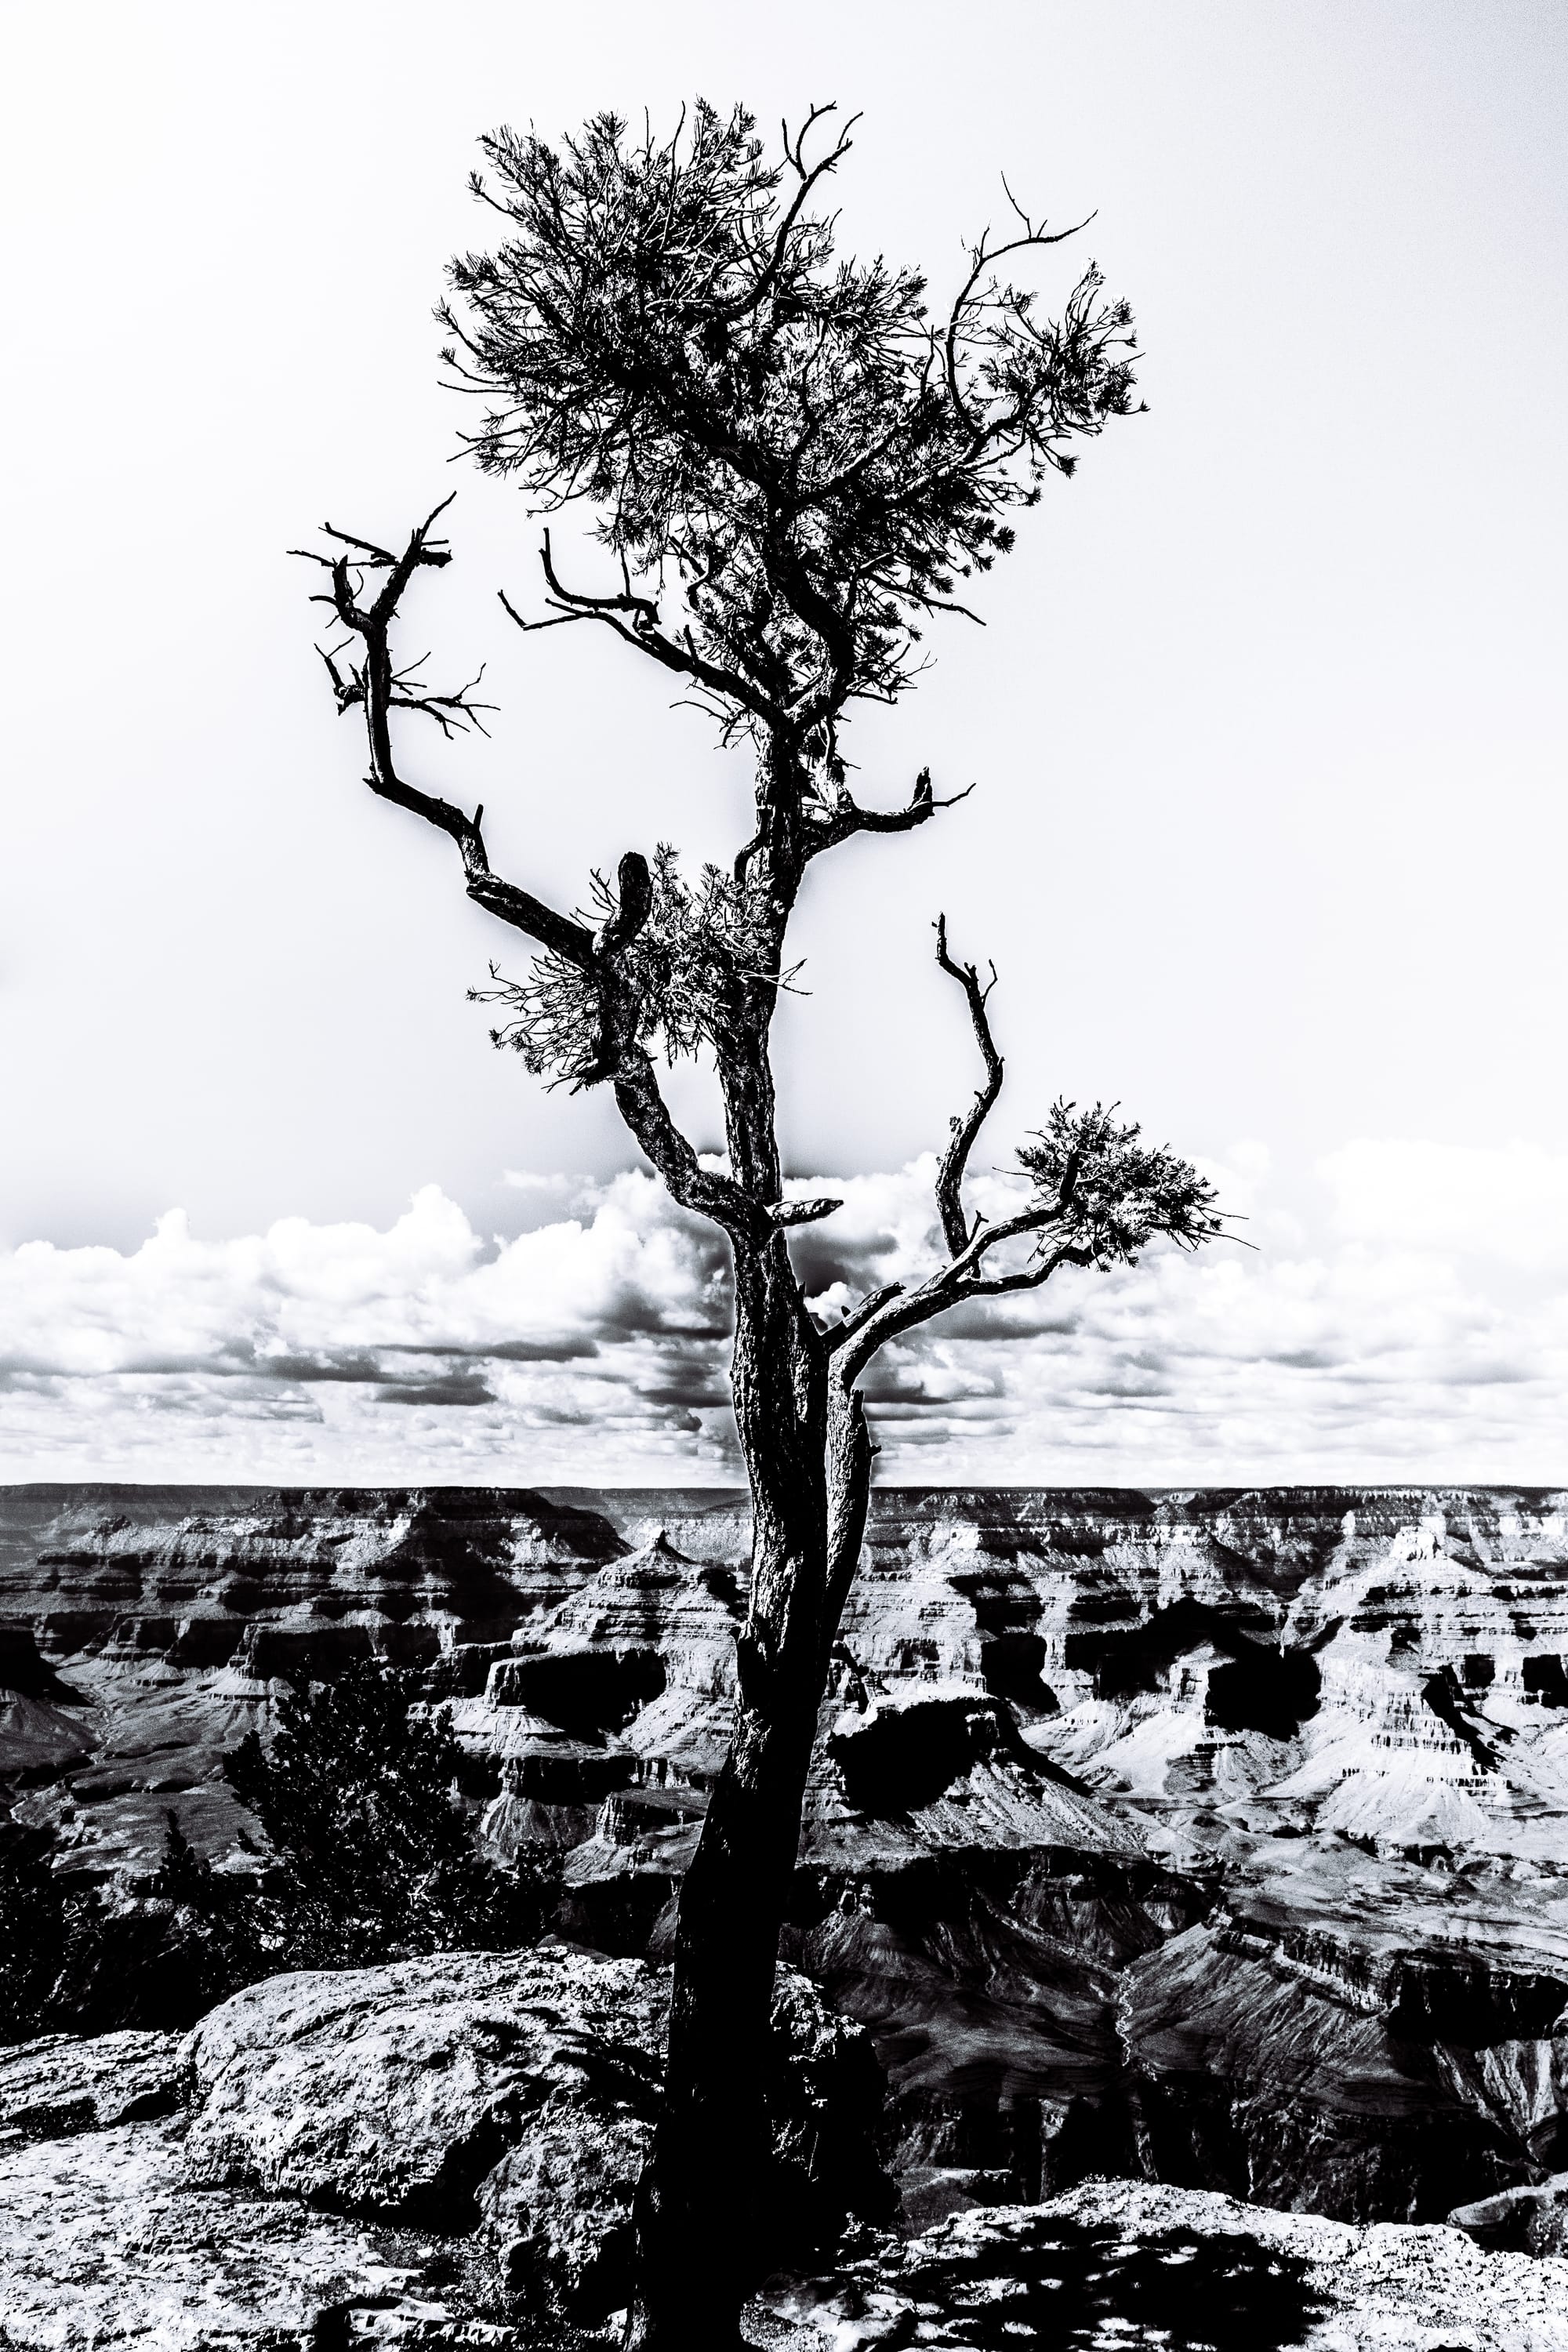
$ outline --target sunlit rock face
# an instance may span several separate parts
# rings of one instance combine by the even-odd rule
[[[65,2352],[112,2344],[170,2352],[352,2344],[608,2346],[631,2288],[631,2205],[658,2099],[668,1984],[658,1969],[554,1946],[514,1953],[447,1953],[373,1969],[277,1975],[216,2006],[190,2036],[121,2033],[86,2040],[57,2036],[0,2053],[0,2345]],[[771,2151],[751,2277],[829,2255],[848,2220],[885,2223],[894,2201],[874,2145],[881,2087],[870,2045],[802,1978],[781,1973],[761,2061]]]
[[[873,2033],[890,2083],[889,2140],[910,2217],[1060,2191],[1092,2171],[1127,2172],[1347,2219],[1429,2220],[1550,2180],[1568,2159],[1568,1496],[1540,1491],[1405,1490],[1182,1493],[890,1491],[878,1496],[822,1715],[785,1950]],[[545,1840],[564,1855],[560,1932],[613,1957],[659,1957],[726,1740],[749,1537],[742,1496],[721,1494],[21,1489],[0,1498],[0,1760],[16,1812],[58,1822],[79,1868],[146,1869],[171,1806],[205,1850],[244,1864],[220,1755],[270,1714],[284,1675],[330,1675],[365,1654],[408,1664],[451,1708],[486,1833],[501,1852]]]

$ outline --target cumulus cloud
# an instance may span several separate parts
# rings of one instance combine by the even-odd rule
[[[1535,1274],[1568,1275],[1568,1157],[1521,1140],[1495,1146],[1459,1146],[1363,1139],[1352,1142],[1321,1161],[1321,1171],[1332,1192],[1336,1226],[1342,1235],[1373,1245],[1430,1250],[1496,1259]]]
[[[644,1176],[626,1172],[605,1183],[518,1178],[525,1230],[509,1240],[485,1237],[458,1205],[427,1188],[390,1228],[283,1220],[263,1234],[208,1243],[173,1211],[136,1252],[27,1244],[0,1260],[0,1476],[319,1482],[711,1483],[739,1476],[725,1384],[728,1306],[724,1246]],[[1272,1203],[1267,1153],[1249,1146],[1211,1173],[1264,1247],[1220,1246],[1194,1260],[1165,1250],[1112,1276],[1065,1272],[1047,1289],[978,1307],[886,1351],[866,1378],[886,1477],[918,1483],[1155,1484],[1562,1478],[1568,1381],[1568,1162],[1534,1151],[1355,1142],[1322,1162],[1332,1217],[1318,1248]],[[899,1171],[832,1181],[844,1207],[794,1243],[817,1312],[829,1321],[867,1288],[919,1275],[938,1247],[929,1158]],[[1492,1278],[1519,1264],[1525,1233],[1543,1237],[1535,1282]],[[981,1177],[974,1197],[994,1212],[1007,1203],[1006,1179]]]

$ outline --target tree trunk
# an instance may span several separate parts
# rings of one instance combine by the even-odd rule
[[[753,1250],[736,1249],[735,1412],[753,1496],[752,1578],[750,1613],[737,1643],[738,1685],[731,1745],[679,1903],[664,2114],[637,2197],[637,2290],[626,2343],[641,2352],[735,2352],[741,2304],[755,2282],[765,2239],[769,2147],[762,2084],[777,1948],[798,1849],[803,1800],[831,1645],[864,1523],[870,1454],[856,1400],[832,1399],[826,1349],[805,1309],[781,1233]]]

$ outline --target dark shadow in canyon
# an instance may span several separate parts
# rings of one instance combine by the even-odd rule
[[[1153,1612],[1143,1622],[1121,1630],[1069,1633],[1064,1651],[1068,1666],[1092,1673],[1097,1696],[1120,1700],[1152,1693],[1178,1659],[1205,1646],[1219,1651],[1226,1662],[1214,1668],[1208,1681],[1207,1717],[1216,1727],[1233,1731],[1253,1730],[1278,1739],[1292,1738],[1320,1709],[1321,1671],[1309,1647],[1291,1648],[1254,1638],[1249,1623],[1263,1631],[1262,1622],[1186,1597]]]

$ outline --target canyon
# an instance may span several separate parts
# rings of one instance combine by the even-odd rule
[[[1195,1492],[885,1489],[878,1495],[823,1713],[783,1958],[869,2036],[888,2081],[880,2147],[910,2231],[1077,2195],[1103,2177],[1359,2226],[1460,2221],[1479,2244],[1552,2259],[1568,2232],[1568,1493],[1415,1488]],[[67,1868],[134,1882],[155,1867],[168,1814],[223,1868],[254,1868],[260,1841],[222,1778],[222,1754],[268,1717],[289,1675],[328,1676],[371,1656],[416,1671],[431,1703],[450,1706],[481,1832],[500,1853],[547,1842],[563,1857],[557,1937],[605,1961],[658,1966],[724,1741],[749,1539],[744,1496],[727,1492],[32,1487],[0,1490],[0,1795],[18,1819],[55,1829]]]

